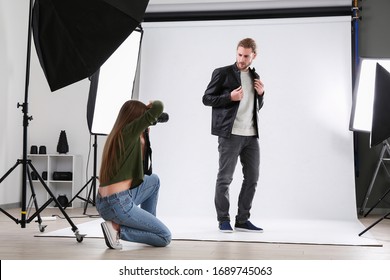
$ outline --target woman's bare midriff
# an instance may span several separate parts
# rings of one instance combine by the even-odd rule
[[[123,181],[113,184],[102,187],[101,188],[100,186],[98,191],[101,197],[104,197],[109,196],[113,194],[128,190],[130,188],[132,181],[131,179]]]

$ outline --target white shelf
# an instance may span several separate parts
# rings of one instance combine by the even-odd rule
[[[82,159],[80,155],[62,154],[29,154],[28,158],[52,193],[57,199],[59,195],[66,195],[66,196],[70,202],[71,200],[81,187],[82,182],[81,178],[82,170]],[[40,206],[47,202],[50,198],[50,194],[46,190],[41,182],[33,177],[32,183],[34,191],[35,192],[38,204]],[[72,176],[71,180],[53,180],[53,172],[71,172]],[[27,196],[31,197],[31,189],[28,180]],[[71,205],[66,208],[73,208],[78,200],[74,200]],[[55,207],[55,202],[52,202],[48,207]],[[47,172],[46,178],[43,172]],[[30,170],[31,174],[32,170]]]

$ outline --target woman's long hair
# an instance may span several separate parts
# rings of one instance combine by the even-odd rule
[[[123,152],[124,146],[122,131],[125,126],[145,113],[148,108],[145,104],[139,101],[133,100],[129,100],[124,103],[121,108],[111,131],[107,138],[103,151],[102,160],[99,179],[100,183],[104,183],[109,181],[113,177],[118,164],[117,159],[119,154]]]

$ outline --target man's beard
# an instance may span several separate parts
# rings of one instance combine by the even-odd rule
[[[246,70],[251,64],[252,63],[247,64],[245,63],[241,63],[237,62],[237,66],[239,70]]]

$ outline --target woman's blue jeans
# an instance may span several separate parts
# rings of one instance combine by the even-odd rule
[[[158,247],[163,247],[168,245],[171,240],[171,234],[169,230],[160,220],[156,218],[156,211],[160,182],[157,175],[153,174],[144,176],[144,183],[135,188],[104,197],[97,195],[96,206],[101,217],[105,220],[114,222],[120,225],[120,238],[127,241],[147,244]]]

